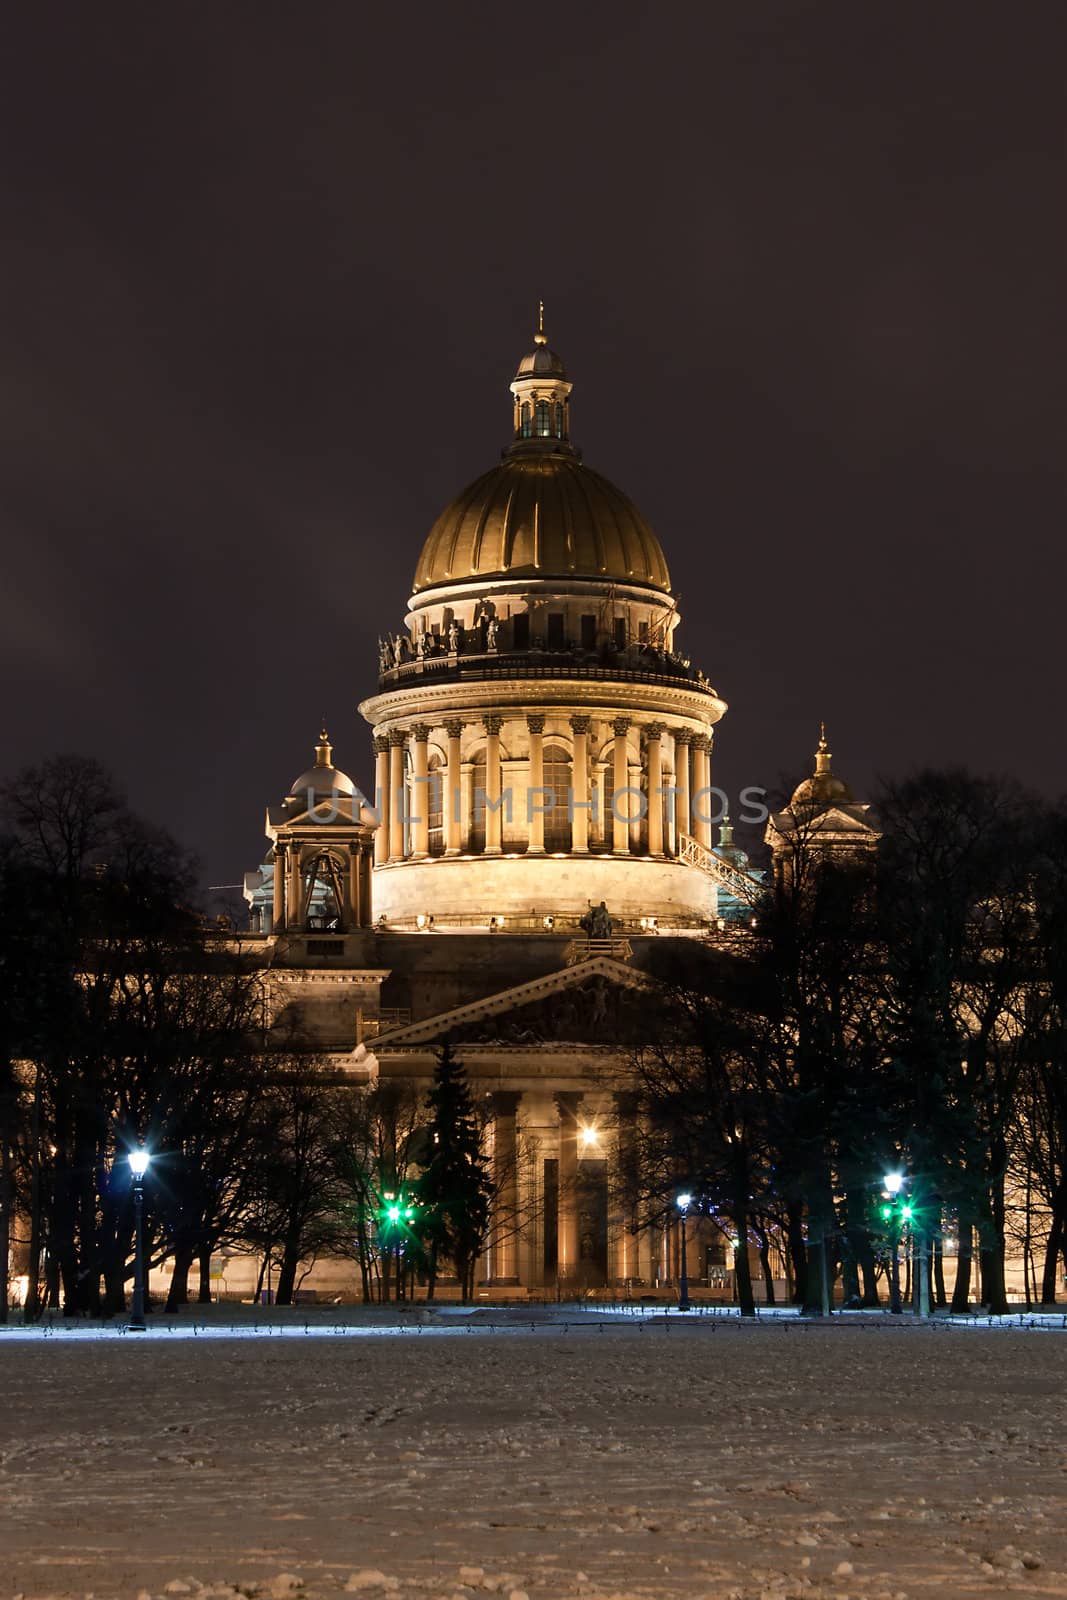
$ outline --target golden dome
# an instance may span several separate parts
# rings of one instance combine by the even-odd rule
[[[827,743],[824,724],[821,724],[819,744],[816,753],[814,774],[801,782],[794,791],[791,806],[826,806],[834,804],[851,804],[855,802],[854,794],[846,782],[832,773],[831,764],[832,756]]]
[[[581,463],[577,455],[565,449],[538,450],[535,446],[527,452],[519,448],[462,492],[437,519],[425,543],[415,574],[415,591],[443,584],[500,576],[583,577],[644,584],[668,591],[669,573],[661,545],[635,506],[617,487]]]
[[[291,786],[288,798],[299,798],[306,801],[310,795],[314,801],[333,795],[355,796],[356,786],[352,779],[333,765],[332,748],[324,726],[316,750],[316,765],[301,774]]]

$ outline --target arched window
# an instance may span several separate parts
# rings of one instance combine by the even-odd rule
[[[606,760],[590,758],[590,778],[596,787],[597,803],[596,809],[590,811],[588,838],[591,852],[610,852],[612,845],[612,814],[610,808],[613,776],[610,754]]]
[[[546,744],[543,754],[543,785],[552,791],[553,809],[544,813],[544,844],[546,851],[570,851],[572,838],[569,808],[569,794],[572,772],[571,760],[568,751],[558,746]],[[541,803],[547,805],[550,796],[542,795]]]
[[[412,851],[412,817],[421,814],[414,808],[413,801],[419,797],[414,796],[413,767],[410,742],[406,742],[403,749],[403,814],[400,824],[402,839],[402,855],[406,858]]]
[[[344,905],[346,861],[324,850],[309,862],[303,875],[303,885],[308,905],[306,923],[309,930],[329,930],[337,928],[343,919],[345,911]]]
[[[443,773],[440,757],[435,754],[430,757],[428,768],[428,778],[425,797],[423,803],[427,806],[428,828],[428,847],[430,856],[439,856],[444,854]]]
[[[529,402],[523,402],[520,415],[520,432],[522,438],[530,438],[532,433],[531,418],[531,410]]]
[[[549,402],[541,400],[536,402],[536,426],[535,430],[538,437],[550,437],[552,432],[551,421],[551,408]]]
[[[483,751],[472,761],[471,782],[471,804],[469,834],[469,849],[472,854],[484,851],[486,836],[485,796],[487,772],[485,751]]]

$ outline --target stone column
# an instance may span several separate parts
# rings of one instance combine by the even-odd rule
[[[461,849],[461,827],[462,805],[461,780],[461,750],[462,720],[452,719],[444,724],[447,735],[447,763],[445,777],[445,790],[442,798],[445,853],[452,856],[459,854]]]
[[[689,761],[691,734],[687,728],[674,729],[675,769],[674,820],[675,852],[680,853],[682,835],[691,835],[692,831],[689,810]]]
[[[359,866],[361,881],[360,904],[360,925],[366,927],[373,925],[372,873],[372,855],[368,846],[360,845]]]
[[[694,785],[693,806],[694,836],[705,849],[710,849],[712,842],[710,820],[712,799],[709,794],[699,792],[710,788],[710,741],[705,734],[693,738],[694,766]]]
[[[589,820],[588,735],[591,721],[588,716],[580,715],[570,719],[573,739],[571,782],[572,798],[572,853],[584,853],[588,852],[588,836]]]
[[[389,742],[387,737],[375,736],[374,741],[375,763],[375,804],[378,811],[380,824],[375,834],[374,859],[377,866],[389,861],[390,818],[391,814],[389,775]]]
[[[390,748],[389,758],[390,818],[389,861],[398,861],[404,859],[405,794],[404,759],[405,734],[401,731],[393,731],[389,737]]]
[[[361,906],[362,888],[360,865],[360,846],[357,840],[349,844],[347,893],[348,903],[345,924],[346,931],[351,931],[359,927],[362,921],[362,910]]]
[[[413,858],[425,859],[429,853],[429,808],[430,800],[428,778],[428,741],[430,730],[428,725],[419,723],[412,728],[413,740],[412,802]]]
[[[303,887],[300,866],[300,846],[294,843],[289,849],[289,871],[287,883],[287,898],[286,925],[289,930],[296,930],[303,927]]]
[[[469,851],[471,846],[471,829],[474,815],[475,763],[469,759],[461,763],[460,775],[461,797],[461,851]]]
[[[634,1091],[616,1091],[614,1095],[616,1132],[614,1181],[621,1196],[618,1211],[613,1218],[614,1243],[612,1275],[620,1283],[640,1276],[638,1264],[638,1236],[630,1229],[635,1215],[634,1203],[629,1196],[636,1161],[638,1097]]]
[[[512,1091],[496,1091],[491,1096],[494,1119],[493,1162],[494,1185],[497,1193],[494,1221],[494,1238],[492,1254],[492,1282],[498,1284],[514,1284],[518,1282],[517,1261],[518,1170],[517,1165],[517,1111],[522,1094]]]
[[[577,1288],[578,1254],[577,1180],[578,1176],[578,1111],[583,1096],[579,1093],[558,1093],[555,1097],[559,1119],[557,1258],[557,1282]]]
[[[628,719],[619,719],[613,722],[614,743],[612,811],[612,847],[615,854],[629,854],[630,823],[629,818],[629,804],[632,797],[623,792],[628,786],[628,759],[627,736],[630,725]]]
[[[544,715],[527,716],[527,724],[529,732],[529,780],[526,799],[526,813],[528,820],[528,839],[527,854],[544,854],[544,814],[541,808],[546,804],[547,798],[543,791],[544,780],[543,751]]]
[[[662,739],[663,729],[660,724],[651,724],[647,729],[646,757],[648,810],[648,850],[651,855],[659,856],[663,855],[663,797],[660,792],[662,785]]]
[[[501,765],[499,736],[502,720],[501,716],[491,715],[483,719],[487,735],[486,756],[485,854],[501,854],[502,824],[500,803],[501,791]]]
[[[271,932],[279,933],[285,930],[286,884],[287,866],[285,844],[276,843],[274,853],[272,924]]]

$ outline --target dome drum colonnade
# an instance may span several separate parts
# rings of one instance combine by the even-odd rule
[[[382,820],[374,841],[376,866],[456,856],[559,853],[676,858],[681,836],[691,832],[706,849],[711,847],[710,735],[693,728],[602,713],[598,719],[574,705],[552,715],[548,708],[446,718],[440,726],[418,721],[375,736],[376,805]]]
[[[711,749],[714,726],[727,707],[672,647],[679,618],[662,549],[641,514],[618,489],[583,465],[568,438],[570,384],[541,327],[513,382],[515,439],[499,465],[461,494],[435,522],[418,564],[403,637],[382,651],[381,692],[359,707],[374,729],[376,809],[382,821],[375,839],[375,902],[387,925],[408,926],[431,914],[435,922],[564,914],[579,915],[602,898],[623,919],[649,914],[686,927],[715,917],[714,884],[678,859],[684,835],[711,849]]]

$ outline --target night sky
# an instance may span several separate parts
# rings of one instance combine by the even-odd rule
[[[22,5],[5,15],[0,107],[0,321],[3,763],[8,772],[62,749],[95,755],[114,769],[136,805],[200,852],[206,883],[234,883],[263,856],[263,812],[308,764],[323,711],[342,766],[371,785],[370,734],[354,708],[376,685],[376,635],[399,628],[421,542],[442,505],[497,459],[510,434],[509,381],[545,297],[547,328],[574,381],[573,434],[587,461],[631,494],[663,541],[684,621],[682,644],[731,706],[716,740],[715,779],[731,790],[805,772],[824,716],[839,770],[858,790],[926,763],[963,763],[1060,793],[1065,591],[1065,10],[1062,5],[814,4],[490,6],[216,3],[205,5]]]

